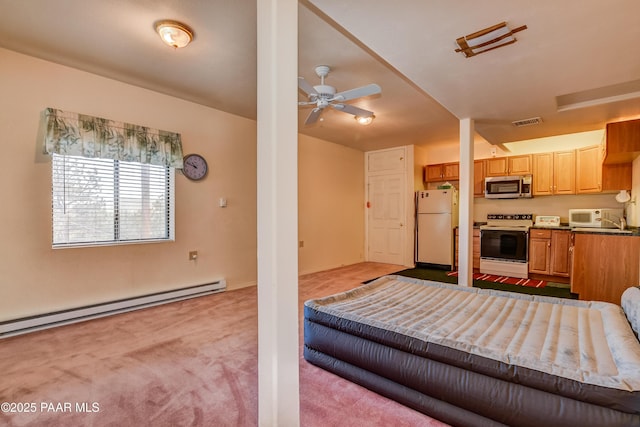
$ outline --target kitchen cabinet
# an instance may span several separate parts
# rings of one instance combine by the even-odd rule
[[[570,250],[571,232],[568,230],[530,229],[529,252],[529,272],[534,273],[554,276],[569,277],[570,271]]]
[[[570,258],[571,236],[571,231],[567,230],[552,230],[551,241],[551,263],[550,274],[555,276],[570,277],[570,267],[571,263]]]
[[[596,145],[582,148],[576,150],[576,194],[597,193],[604,191],[618,191],[622,189],[631,189],[632,175],[632,163],[625,163],[607,164],[603,163],[603,157],[605,154],[605,146],[601,145]]]
[[[459,162],[452,162],[450,163],[437,164],[429,165],[425,166],[425,182],[439,182],[444,181],[459,180]]]
[[[540,230],[530,229],[529,248],[529,273],[535,273],[548,275],[550,271],[551,249],[551,230]]]
[[[602,157],[603,153],[601,144],[592,146],[580,148],[576,150],[576,193],[580,194],[589,193],[597,193],[602,191]]]
[[[553,154],[553,193],[559,195],[576,194],[576,189],[575,181],[576,175],[576,159],[575,150],[569,150],[571,151],[555,152]]]
[[[632,163],[634,159],[640,155],[640,119],[627,121],[610,123],[606,124],[606,147],[604,159],[604,164],[609,164]]]
[[[559,152],[533,154],[533,195],[563,195],[576,193],[576,159],[575,150]]]
[[[532,155],[519,155],[521,156],[498,157],[486,159],[486,176],[497,176],[520,175],[532,174]]]
[[[616,192],[623,189],[630,190],[632,187],[632,163],[622,163],[618,164],[602,164],[602,191],[614,191]]]
[[[477,228],[473,228],[473,239],[472,243],[473,247],[472,251],[473,253],[473,270],[479,270],[480,266],[480,230]],[[460,228],[456,227],[455,232],[455,264],[454,269],[458,270],[459,250],[459,229]]]
[[[484,186],[485,172],[485,160],[474,160],[474,197],[484,197],[484,190],[485,190]]]
[[[580,300],[597,300],[620,304],[622,292],[629,287],[638,285],[640,261],[640,236],[611,235],[591,233],[573,233],[573,251],[571,271],[571,292],[579,294]]]

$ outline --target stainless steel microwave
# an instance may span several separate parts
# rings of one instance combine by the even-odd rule
[[[507,199],[528,198],[532,198],[532,175],[523,175],[519,176],[512,176],[490,177],[485,178],[485,198],[498,199]]]

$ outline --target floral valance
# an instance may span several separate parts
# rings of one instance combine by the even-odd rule
[[[63,111],[51,108],[47,108],[44,113],[45,127],[44,154],[57,154],[95,158],[104,158],[166,166],[177,168],[182,168],[183,164],[182,143],[180,134],[149,128],[142,126],[91,116]]]

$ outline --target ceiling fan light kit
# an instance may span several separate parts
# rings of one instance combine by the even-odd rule
[[[514,29],[510,29],[505,21],[495,25],[473,33],[456,39],[456,42],[459,47],[454,52],[462,52],[467,58],[504,46],[515,43],[517,40],[512,34],[527,29],[526,25],[521,26]]]
[[[360,125],[370,125],[375,117],[375,115],[370,115],[372,116],[356,116],[355,119]]]
[[[186,25],[177,21],[169,20],[163,20],[155,23],[155,29],[164,43],[175,49],[185,47],[193,40],[194,36],[193,30]]]
[[[325,84],[325,79],[330,71],[330,67],[325,65],[320,65],[315,68],[316,75],[321,79],[320,84],[314,86],[309,83],[302,77],[298,78],[299,89],[304,92],[309,101],[300,101],[298,106],[315,106],[312,110],[305,121],[305,125],[315,124],[318,121],[323,110],[328,107],[354,115],[357,121],[362,124],[369,124],[375,116],[373,112],[351,105],[343,103],[358,98],[382,93],[379,85],[375,84],[371,84],[346,91],[338,92],[335,87]],[[366,123],[361,123],[359,118],[363,119]]]

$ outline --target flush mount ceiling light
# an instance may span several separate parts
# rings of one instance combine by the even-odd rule
[[[485,52],[514,43],[518,40],[512,34],[527,29],[526,25],[513,29],[508,28],[506,21],[501,23],[493,26],[459,38],[456,41],[459,47],[455,52],[462,52],[468,58],[476,55]]]
[[[370,125],[375,117],[374,115],[369,115],[371,116],[356,116],[355,119],[359,125]]]
[[[163,20],[156,22],[155,27],[156,31],[159,35],[164,43],[174,48],[181,48],[186,46],[194,39],[194,33],[188,26],[179,22],[171,20]]]

